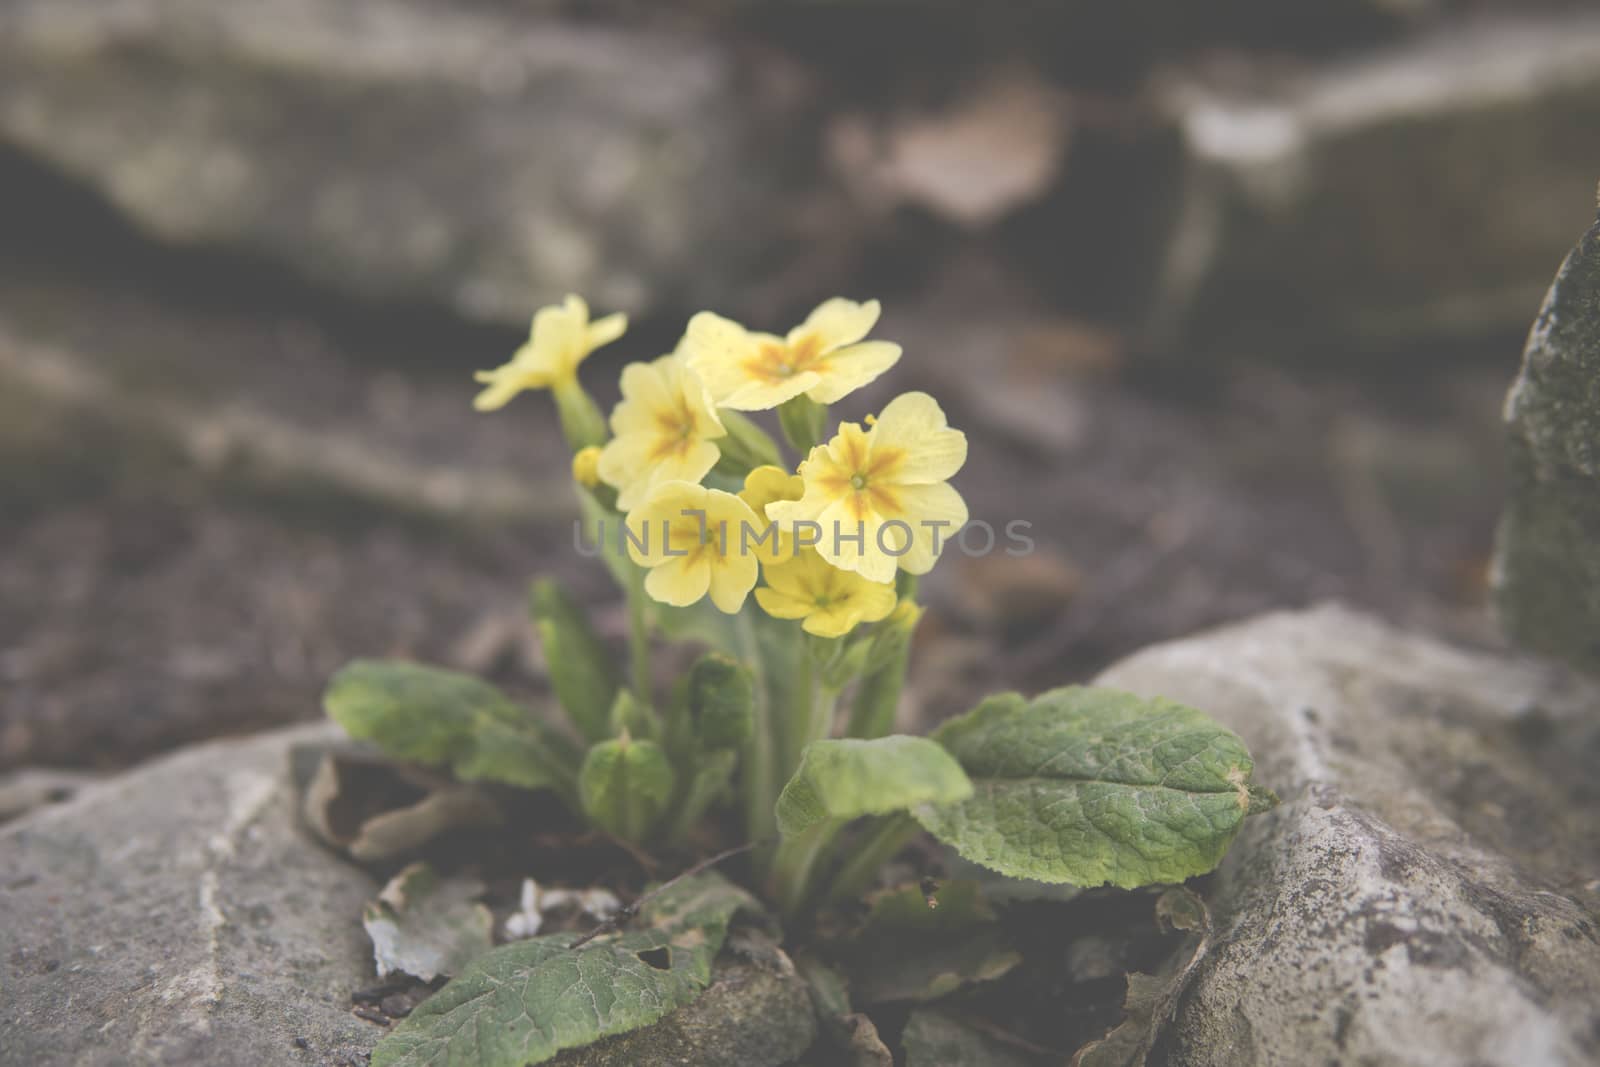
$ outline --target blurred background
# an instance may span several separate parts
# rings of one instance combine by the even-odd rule
[[[897,371],[839,413],[855,418],[899,390],[934,390],[974,446],[958,484],[979,519],[1031,522],[1039,550],[1028,558],[947,556],[931,580],[906,715],[937,719],[984,690],[1078,681],[1132,648],[1265,610],[1339,598],[1470,643],[1496,640],[1484,606],[1487,562],[1501,497],[1499,410],[1532,318],[1561,258],[1593,218],[1600,167],[1600,11],[1533,0],[1140,0],[1126,4],[570,3],[464,0],[0,0],[0,764],[112,768],[189,740],[317,716],[325,678],[353,655],[404,655],[475,671],[536,694],[543,664],[523,615],[525,579],[549,571],[595,597],[613,633],[623,624],[602,571],[573,551],[568,461],[546,396],[526,396],[494,416],[473,414],[471,372],[507,359],[534,308],[572,291],[634,318],[629,336],[585,364],[585,380],[609,405],[621,363],[669,351],[689,314],[706,307],[780,333],[832,294],[885,302],[881,335],[907,348]]]

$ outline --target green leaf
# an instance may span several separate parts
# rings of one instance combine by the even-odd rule
[[[593,742],[609,736],[608,715],[618,690],[616,666],[604,645],[593,631],[582,608],[554,581],[541,579],[532,584],[530,599],[531,611],[540,637],[553,688],[559,701],[585,740]]]
[[[590,748],[579,775],[579,796],[585,814],[601,828],[627,841],[639,841],[652,829],[666,811],[672,798],[675,776],[665,751],[652,741],[624,737],[602,742]]]
[[[457,776],[466,781],[489,780],[529,788],[554,787],[570,793],[575,780],[576,753],[565,738],[534,721],[530,713],[492,686],[472,676],[409,662],[358,660],[343,668],[331,681],[325,696],[326,711],[355,739],[371,741],[396,758],[426,763],[451,765]]]
[[[385,887],[377,900],[365,905],[362,922],[373,942],[376,968],[380,978],[399,971],[426,981],[460,972],[466,965],[493,947],[492,916],[488,908],[476,901],[484,892],[483,884],[474,879],[457,877],[441,879],[426,863],[412,863],[396,875]]]
[[[658,730],[658,723],[652,709],[640,702],[631,689],[618,689],[608,716],[609,728],[608,737],[626,733],[634,737],[655,741]]]
[[[798,834],[819,823],[910,809],[929,804],[951,804],[971,796],[974,787],[955,760],[938,744],[926,738],[898,735],[870,740],[842,739],[814,741],[804,749],[799,768],[781,793],[776,808],[779,829],[786,835]]]
[[[697,827],[709,809],[727,794],[737,763],[737,753],[731,750],[720,750],[700,756],[694,769],[675,804],[669,832],[669,840],[675,843],[685,841]]]
[[[782,455],[774,439],[750,418],[730,409],[722,409],[717,414],[727,432],[717,443],[721,454],[718,466],[723,472],[735,475],[741,480],[752,470],[763,465],[784,466]]]
[[[371,1067],[521,1067],[546,1061],[563,1051],[648,1025],[696,999],[710,982],[712,966],[735,912],[759,908],[748,894],[709,871],[668,887],[642,909],[636,931],[591,942],[575,950],[570,947],[579,934],[567,933],[514,942],[487,953],[408,1016],[373,1052]]]
[[[700,658],[690,669],[687,688],[687,705],[695,741],[703,751],[736,748],[744,743],[754,728],[754,684],[750,670],[730,657],[716,653],[708,653]]]
[[[802,394],[781,404],[778,409],[780,427],[786,439],[801,457],[807,456],[812,448],[822,441],[828,417],[828,408]]]
[[[966,858],[1014,877],[1092,886],[1108,883],[1123,888],[1180,881],[1215,868],[1248,813],[1260,803],[1248,784],[1253,762],[1241,739],[1200,712],[1163,699],[1149,700],[1108,689],[1069,687],[1048,692],[1029,702],[1017,694],[1000,694],[941,728],[934,736],[955,755],[975,783],[975,795],[958,803],[918,808],[915,813],[923,826]]]

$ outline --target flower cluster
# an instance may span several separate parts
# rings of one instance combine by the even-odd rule
[[[587,306],[576,296],[537,313],[529,342],[504,367],[478,375],[488,386],[476,403],[481,410],[497,409],[522,390],[551,388],[575,454],[572,473],[580,486],[616,510],[619,546],[646,573],[643,590],[657,602],[683,607],[708,598],[721,612],[737,613],[751,594],[771,617],[798,620],[807,633],[834,639],[895,612],[897,574],[924,575],[969,517],[961,495],[948,483],[967,458],[966,435],[950,427],[938,402],[923,392],[904,393],[861,421],[842,421],[827,440],[828,408],[896,365],[901,346],[867,338],[881,314],[877,301],[827,300],[784,337],[754,331],[710,311],[696,314],[673,353],[624,367],[608,433],[577,381],[578,366],[594,349],[619,338],[626,326],[620,315],[589,322]],[[743,413],[773,410],[800,462],[789,470],[775,439]]]

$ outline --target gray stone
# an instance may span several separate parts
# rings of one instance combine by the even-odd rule
[[[239,741],[214,742],[180,752],[0,828],[0,941],[0,1059],[8,1063],[100,1065],[190,1063],[237,1065],[359,1062],[383,1031],[350,1013],[350,993],[373,983],[370,945],[359,923],[361,907],[378,889],[370,877],[312,842],[296,825],[296,796],[288,774],[290,744],[332,736],[320,725]]]
[[[0,136],[101,193],[146,232],[173,243],[227,247],[287,264],[309,278],[367,298],[432,301],[476,319],[525,323],[533,302],[582,291],[600,311],[635,310],[753,289],[774,237],[790,216],[771,199],[774,185],[807,177],[765,140],[792,128],[787,103],[768,112],[717,44],[666,30],[581,24],[526,9],[382,0],[281,0],[270,5],[189,0],[22,0],[0,7]]]
[[[1194,347],[1278,352],[1300,349],[1335,359],[1353,346],[1376,348],[1481,337],[1487,331],[1520,329],[1548,282],[1549,272],[1589,210],[1600,165],[1593,133],[1600,123],[1600,18],[1591,12],[1467,24],[1310,73],[1264,78],[1246,87],[1188,80],[1169,94],[1184,157],[1177,201],[1147,325],[1152,345],[1174,351]]]
[[[379,892],[375,880],[314,842],[297,820],[298,795],[289,766],[292,746],[335,739],[336,729],[322,724],[196,746],[81,791],[74,799],[29,814],[0,829],[0,1055],[2,1063],[99,1065],[203,1063],[211,1067],[254,1067],[262,1063],[360,1064],[386,1030],[351,1013],[351,993],[375,984],[372,945],[361,926],[362,906]],[[712,984],[700,1000],[651,1027],[566,1054],[556,1062],[574,1065],[687,1063],[749,1067],[793,1061],[815,1040],[816,1024],[806,985],[782,950],[758,930],[738,930],[720,955]]]
[[[1596,223],[1564,262],[1530,334],[1520,374],[1507,399],[1509,500],[1501,525],[1495,571],[1499,614],[1509,634],[1529,647],[1563,657],[1588,670],[1600,672],[1600,224]]]
[[[1105,672],[1101,682],[1148,695],[1160,694],[1206,710],[1241,734],[1257,759],[1255,779],[1281,793],[1283,806],[1249,822],[1206,891],[1217,933],[1155,1049],[1177,1064],[1235,1066],[1289,1063],[1412,1063],[1522,1066],[1594,1063],[1600,1031],[1600,837],[1593,769],[1600,756],[1600,688],[1546,665],[1447,647],[1334,606],[1301,613],[1273,615],[1141,652]]]

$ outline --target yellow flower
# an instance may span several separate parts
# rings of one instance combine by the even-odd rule
[[[966,461],[966,435],[948,427],[945,414],[932,396],[914,391],[894,398],[865,432],[857,423],[843,423],[834,439],[813,449],[799,469],[806,491],[799,501],[769,503],[766,514],[797,535],[817,533],[816,549],[829,563],[879,583],[893,579],[897,566],[915,575],[930,571],[943,545],[968,521],[966,504],[948,481]],[[820,531],[801,527],[799,523],[816,523]]]
[[[882,341],[862,341],[880,316],[880,305],[874,300],[862,304],[836,297],[823,303],[784,338],[747,331],[743,326],[708,311],[692,317],[681,347],[719,406],[744,411],[771,409],[803,393],[821,404],[831,404],[875,379],[896,363],[901,353],[900,345]]]
[[[756,555],[744,549],[745,530],[757,530],[764,524],[738,495],[683,482],[668,482],[657,487],[639,507],[627,514],[625,542],[632,561],[650,570],[645,581],[646,592],[660,603],[687,607],[708,594],[717,608],[730,615],[738,612],[757,579],[759,567]]]
[[[685,366],[681,355],[668,355],[649,363],[628,364],[621,375],[622,400],[611,414],[612,439],[604,446],[598,461],[598,477],[619,490],[618,507],[627,512],[641,502],[655,486],[674,481],[697,483],[717,464],[721,452],[712,439],[723,437],[726,432],[697,376]]]
[[[750,547],[762,563],[775,563],[793,556],[792,536],[782,531],[781,526],[766,518],[766,508],[768,504],[779,501],[796,501],[802,497],[804,490],[803,479],[774,465],[764,465],[753,470],[747,475],[743,490],[738,494],[753,510],[763,525],[759,535],[752,535]]]
[[[624,333],[627,323],[625,315],[614,314],[590,323],[587,304],[577,295],[568,295],[563,305],[543,307],[533,317],[529,340],[518,349],[509,362],[493,370],[476,372],[475,380],[488,385],[475,399],[474,406],[479,411],[498,410],[523,390],[555,387],[576,380],[577,367],[593,350],[616,340]]]
[[[574,455],[572,463],[572,472],[574,480],[584,488],[593,489],[600,483],[598,468],[602,449],[597,446],[590,446],[582,449]]]
[[[843,637],[862,622],[874,622],[886,617],[895,609],[896,595],[892,581],[884,583],[870,581],[858,575],[834,568],[813,549],[805,549],[789,561],[763,567],[766,585],[754,591],[757,601],[768,614],[780,619],[800,619],[806,632],[825,638]]]

